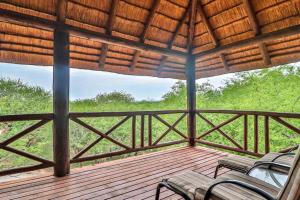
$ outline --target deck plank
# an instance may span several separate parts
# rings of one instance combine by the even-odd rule
[[[99,164],[93,166],[89,166],[74,170],[69,176],[58,178],[49,175],[31,178],[23,179],[19,181],[12,181],[0,184],[0,199],[23,199],[21,200],[32,199],[106,199],[117,200],[130,199],[134,200],[149,199],[154,199],[155,191],[157,184],[161,179],[166,178],[174,174],[187,170],[193,170],[207,176],[212,177],[218,159],[219,159],[229,154],[222,152],[202,147],[194,148],[184,147],[175,149],[146,154]],[[163,189],[161,193],[161,199],[171,200],[176,199],[176,200],[181,198],[170,191]],[[220,174],[226,172],[226,170],[220,170]]]

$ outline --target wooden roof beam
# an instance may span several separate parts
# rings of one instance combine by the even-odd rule
[[[215,46],[219,46],[219,42],[217,38],[209,21],[202,7],[201,2],[202,1],[198,0],[197,7],[198,13],[199,13],[202,20],[202,22],[206,28],[210,36],[212,41]],[[229,71],[229,66],[225,58],[225,54],[223,53],[222,52],[219,56],[225,69],[228,71]]]
[[[276,31],[262,34],[260,34],[252,38],[247,39],[236,42],[226,45],[222,46],[209,50],[196,54],[195,54],[197,58],[198,58],[215,55],[216,54],[225,53],[229,51],[254,45],[259,45],[260,43],[264,43],[272,41],[286,37],[298,34],[300,33],[300,25],[297,25],[290,27]]]
[[[154,2],[150,12],[147,18],[145,25],[145,27],[141,35],[141,42],[144,43],[145,41],[145,39],[150,27],[153,22],[155,14],[157,11],[160,4],[161,0],[154,0]]]
[[[171,56],[183,58],[186,58],[187,54],[183,52],[175,50],[172,50],[143,43],[130,40],[119,37],[106,34],[85,29],[67,24],[63,26],[70,32],[70,34],[81,37],[92,39],[99,42],[109,44],[120,46],[135,50],[144,51],[148,51],[159,54],[167,56]],[[5,9],[1,9],[0,15],[0,19],[5,22],[11,23],[14,22],[25,22],[27,26],[29,26],[41,29],[52,30],[61,25],[61,24],[55,21],[34,16]]]
[[[179,22],[178,23],[175,30],[174,34],[172,36],[172,38],[171,38],[169,43],[168,46],[169,49],[172,49],[172,47],[174,44],[175,40],[179,33],[179,32],[185,21],[188,16],[189,13],[191,9],[191,4],[192,6],[191,1],[183,16]]]
[[[196,17],[196,13],[197,9],[196,11],[197,4],[196,0],[191,0],[191,6],[190,17],[188,33],[188,42],[187,46],[189,53],[191,53],[192,45],[194,36],[195,24]]]
[[[210,23],[209,22],[207,17],[202,7],[201,2],[202,1],[198,0],[197,5],[197,10],[201,18],[202,22],[206,28],[208,32],[208,33],[210,36],[214,45],[216,46],[220,45],[218,43],[218,40],[216,36]]]
[[[110,11],[109,18],[107,24],[106,34],[111,35],[112,35],[113,26],[115,22],[116,18],[116,14],[118,5],[119,4],[119,0],[112,0]],[[104,68],[106,59],[108,51],[108,44],[103,44],[101,49],[101,53],[99,61],[99,67],[102,71]]]
[[[169,49],[172,49],[172,47],[178,34],[179,34],[179,32],[185,21],[188,16],[188,15],[191,11],[191,4],[192,6],[191,0],[187,9],[186,9],[184,13],[182,18],[181,19],[178,23],[176,27],[175,31],[171,38],[169,43],[168,46]],[[159,77],[165,64],[167,59],[167,56],[163,56],[158,67],[157,74]]]
[[[217,38],[209,21],[202,7],[201,2],[202,1],[198,0],[197,5],[197,10],[201,18],[202,22],[206,28],[209,35],[212,41],[215,46],[219,46],[219,42]],[[219,56],[224,67],[227,71],[229,70],[229,66],[225,58],[225,54],[221,53]]]
[[[252,29],[254,31],[255,35],[257,35],[261,33],[260,27],[258,21],[256,17],[256,15],[250,1],[248,0],[243,0],[243,4],[244,4],[247,15]]]
[[[225,57],[225,55],[226,54],[222,53],[219,55],[222,63],[224,67],[228,72],[229,70],[229,66]]]
[[[157,74],[159,77],[165,64],[167,59],[167,56],[162,56],[162,60],[161,58],[159,66],[157,70]]]
[[[156,13],[161,1],[162,0],[154,0],[154,2],[149,14],[146,20],[145,27],[141,35],[140,40],[143,44],[145,41],[145,39],[151,25],[153,21],[155,14]],[[135,69],[136,65],[138,62],[139,56],[140,58],[141,51],[135,51],[135,52],[132,63],[130,69],[132,72]]]
[[[130,71],[134,71],[135,68],[137,64],[141,54],[141,51],[135,51],[133,58],[132,63],[130,67]]]
[[[271,59],[268,52],[267,47],[265,43],[259,43],[259,48],[261,52],[263,59],[265,65],[268,66],[272,64]]]
[[[247,13],[248,18],[253,31],[254,31],[255,35],[261,34],[261,31],[258,20],[257,20],[255,12],[250,1],[248,0],[243,0],[243,3],[245,7],[245,9]],[[262,42],[258,44],[259,48],[263,58],[264,63],[266,66],[271,65],[271,60],[266,46],[267,45]]]
[[[57,18],[57,22],[65,23],[66,18],[67,8],[68,0],[59,0],[57,1],[56,14]]]

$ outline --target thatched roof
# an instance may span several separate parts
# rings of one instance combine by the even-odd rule
[[[185,79],[185,69],[186,57],[190,51],[195,55],[197,78],[266,67],[293,62],[300,60],[300,0],[158,0],[0,0],[0,62],[40,65],[53,65],[53,29],[57,24],[57,17],[65,17],[65,23],[71,35],[70,42],[70,67],[76,68],[108,71],[125,74],[145,75]],[[67,10],[62,10],[63,1]]]

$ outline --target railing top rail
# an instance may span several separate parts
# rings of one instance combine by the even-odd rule
[[[196,112],[205,113],[214,113],[233,114],[250,115],[268,116],[276,117],[293,118],[300,118],[300,113],[291,113],[277,112],[273,112],[257,111],[253,111],[247,110],[249,111],[237,110],[216,110],[198,109],[200,110],[196,110]]]
[[[187,113],[189,112],[186,110],[163,110],[161,111],[139,111],[121,112],[74,112],[70,113],[70,118],[81,117],[102,117],[119,116],[126,116],[143,115],[168,114]]]
[[[72,112],[69,114],[70,118],[83,117],[103,117],[123,116],[146,115],[150,115],[171,114],[188,113],[188,111],[186,110],[161,110],[159,111],[136,111],[114,112]],[[295,118],[300,118],[300,113],[293,113],[275,112],[253,111],[247,110],[249,111],[239,110],[217,110],[211,109],[213,110],[203,109],[199,109],[195,111],[197,112],[204,113],[213,113],[234,114],[249,115],[270,116],[274,117]],[[53,113],[45,113],[41,114],[28,114],[6,115],[0,115],[0,122],[17,121],[40,120],[52,120],[53,118]]]
[[[52,120],[53,118],[53,113],[44,113],[42,114],[26,114],[10,115],[0,115],[0,122],[19,121],[23,121],[36,120]]]

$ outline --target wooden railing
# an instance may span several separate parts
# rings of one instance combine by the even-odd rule
[[[157,148],[183,143],[188,141],[187,134],[177,129],[176,127],[186,116],[188,112],[184,110],[174,110],[170,111],[152,111],[130,112],[112,112],[90,113],[70,113],[70,119],[81,126],[98,135],[99,137],[94,141],[86,146],[71,159],[71,163],[75,163],[93,160],[119,155],[140,151]],[[122,117],[122,119],[105,132],[102,132],[86,122],[80,119],[83,118],[104,118],[107,117]],[[103,140],[107,140],[118,146],[122,148],[123,150],[111,152],[88,156],[82,156],[87,152],[93,147]],[[131,144],[129,145],[124,142],[110,136],[112,132],[131,119],[131,130],[126,133],[130,134],[130,138]],[[154,139],[153,133],[153,118],[157,120],[168,128],[163,133],[156,133],[155,135],[160,137]],[[171,131],[175,132],[181,139],[179,140],[162,143],[162,141]],[[168,122],[161,117],[164,115],[176,115],[180,115],[178,119],[172,124]],[[137,136],[137,122],[138,117],[140,125],[139,134]],[[146,122],[148,127],[147,137],[145,137],[145,128]],[[139,144],[136,142],[139,141]]]
[[[270,112],[248,111],[224,110],[197,110],[196,113],[197,117],[201,120],[197,120],[197,123],[204,121],[211,128],[198,134],[196,138],[196,142],[206,145],[233,151],[247,154],[260,157],[265,154],[270,152],[270,120],[278,124],[295,133],[300,135],[300,128],[299,130],[300,122],[300,113],[282,113]],[[242,117],[242,124],[238,125],[243,128],[242,138],[242,142],[233,137],[227,132],[221,129],[231,124]],[[230,145],[220,144],[220,141],[210,141],[206,140],[206,137],[216,132],[223,137],[224,140],[231,144]],[[211,114],[215,115],[224,115],[229,116],[223,121],[217,124],[211,119],[207,116]],[[253,135],[249,134],[250,124],[250,117],[253,122],[252,128],[253,130]],[[297,120],[297,126],[287,121],[288,119]],[[263,124],[263,135],[260,135],[260,124]],[[287,151],[292,147],[287,147],[280,150],[283,152]],[[264,148],[264,152],[260,152],[259,149],[260,145]],[[249,141],[250,137],[253,142],[250,147]],[[260,143],[260,137],[264,140],[263,144]],[[259,123],[262,118],[263,123]]]
[[[19,150],[10,146],[9,145],[28,134],[41,127],[53,120],[53,114],[26,114],[24,115],[14,115],[0,116],[0,123],[14,122],[23,121],[38,121],[38,122],[26,128],[20,132],[16,134],[1,142],[0,143],[0,149],[29,159],[35,161],[39,162],[40,164],[29,166],[21,167],[0,171],[0,176],[17,173],[31,171],[45,168],[54,166],[54,162],[21,150]]]
[[[85,130],[84,135],[94,133],[97,137],[92,143],[84,142],[83,146],[70,159],[70,163],[77,163],[126,154],[141,151],[189,142],[188,134],[186,132],[188,129],[185,119],[187,119],[188,111],[184,110],[174,110],[170,111],[152,111],[130,112],[110,112],[88,113],[70,113],[69,118],[77,126]],[[300,114],[267,112],[245,111],[221,110],[197,110],[195,113],[197,117],[196,121],[198,134],[195,139],[196,142],[201,144],[255,156],[260,156],[273,150],[271,142],[273,133],[274,123],[300,136]],[[20,132],[0,142],[0,149],[7,151],[32,160],[39,162],[39,164],[0,171],[0,176],[16,173],[31,171],[54,166],[54,162],[12,147],[12,143],[32,132],[40,128],[53,120],[53,114],[27,114],[25,115],[16,115],[0,116],[0,123],[24,121],[37,121],[35,124],[31,125]],[[115,151],[90,154],[93,147],[102,146],[101,141],[108,141],[119,148]],[[90,121],[96,121],[105,119],[111,121],[106,118],[114,118],[119,121],[112,125],[106,124],[106,131],[98,130],[103,128],[101,123],[97,123],[102,127],[97,127]],[[121,133],[129,138],[125,141],[113,134],[119,131],[117,129],[123,127],[125,131]],[[281,150],[288,151],[290,144]],[[220,138],[209,138],[215,134]],[[166,140],[167,136],[172,136],[172,140]],[[229,127],[234,123],[239,123],[234,127]],[[70,135],[75,134],[71,130]],[[231,135],[233,131],[237,135]],[[218,115],[224,115],[220,118]],[[299,143],[300,140],[294,140]],[[222,137],[221,142],[218,140]],[[185,123],[185,127],[181,126]],[[158,124],[160,128],[157,129]],[[238,131],[234,130],[236,127]]]

